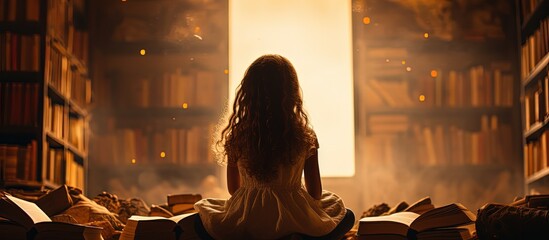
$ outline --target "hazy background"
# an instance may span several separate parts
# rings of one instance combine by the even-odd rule
[[[424,196],[430,196],[436,205],[459,201],[473,210],[488,202],[511,202],[514,196],[523,194],[519,103],[514,8],[512,1],[468,0],[412,0],[406,1],[352,0],[351,4],[355,149],[355,171],[353,177],[331,177],[323,179],[324,188],[342,196],[349,207],[358,215],[373,205],[385,202],[392,206],[401,201],[413,202]],[[228,2],[211,0],[144,0],[112,1],[91,1],[91,73],[93,81],[93,104],[90,139],[88,194],[92,196],[103,191],[112,192],[122,198],[139,197],[151,205],[165,202],[167,193],[200,193],[205,197],[228,197],[225,185],[225,168],[218,165],[209,150],[211,135],[228,97],[229,55]],[[470,79],[478,74],[484,79],[505,79],[497,101],[473,103],[471,92],[454,89],[447,79]],[[475,94],[482,96],[493,87],[485,86],[486,90]],[[333,28],[335,33],[339,26],[328,25],[320,27]],[[437,79],[445,83],[438,90]],[[280,34],[292,40],[291,35]]]

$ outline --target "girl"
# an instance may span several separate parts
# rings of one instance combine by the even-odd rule
[[[339,239],[354,225],[354,215],[350,210],[345,208],[342,199],[333,193],[322,190],[317,151],[319,145],[314,131],[309,127],[308,118],[303,108],[301,93],[296,72],[292,64],[284,57],[277,55],[264,55],[255,60],[248,68],[237,92],[228,125],[222,130],[221,137],[216,143],[227,165],[227,184],[231,199],[203,199],[195,204],[195,208],[200,214],[196,225],[198,233],[217,239],[275,239],[298,233],[307,238],[319,237],[319,239]],[[304,173],[305,186],[302,186],[302,173]]]

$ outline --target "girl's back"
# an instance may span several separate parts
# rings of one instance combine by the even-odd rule
[[[206,231],[216,239],[271,239],[283,237],[295,233],[299,233],[311,236],[322,236],[332,232],[347,214],[342,200],[333,193],[322,190],[317,155],[318,142],[314,133],[308,125],[308,119],[304,110],[297,75],[291,63],[286,59],[278,55],[265,55],[253,62],[246,72],[237,92],[230,117],[217,142],[223,160],[227,165],[227,184],[231,198],[227,200],[219,199],[204,199],[195,204]],[[305,177],[305,188],[301,181],[303,172]]]

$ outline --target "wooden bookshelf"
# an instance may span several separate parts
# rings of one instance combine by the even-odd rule
[[[87,10],[79,7],[86,6],[86,0],[25,0],[23,1],[3,1],[0,17],[0,107],[0,146],[1,155],[0,188],[15,188],[52,189],[64,184],[86,190],[86,170],[88,162],[87,151],[89,117],[87,109],[90,103],[91,91],[86,62],[87,40],[81,37],[81,32],[86,32]]]
[[[548,66],[549,62],[549,14],[547,10],[549,7],[549,1],[545,0],[530,1],[520,0],[516,0],[517,17],[517,28],[519,31],[520,66],[522,82],[521,89],[523,127],[523,155],[525,192],[530,193],[546,193],[548,190],[547,185],[549,177],[549,150],[548,145],[549,139],[549,131],[547,131],[549,123],[549,96],[548,92],[549,88]]]
[[[196,180],[211,175],[218,176],[219,168],[210,149],[211,137],[228,95],[228,75],[225,71],[228,67],[228,37],[226,0],[203,3],[188,1],[133,1],[123,2],[101,0],[92,2],[92,16],[98,16],[94,20],[92,34],[96,49],[92,58],[90,72],[94,73],[95,98],[97,103],[91,112],[94,137],[91,141],[90,158],[93,162],[89,173],[96,176],[94,185],[104,187],[93,191],[109,190],[108,180],[123,181],[125,186],[139,188],[138,181],[126,181],[132,177],[148,171],[156,172],[167,181],[190,176]],[[142,35],[135,37],[129,22],[148,24]]]
[[[505,202],[522,192],[521,164],[516,161],[521,155],[521,127],[520,81],[517,63],[515,13],[496,10],[493,5],[506,6],[512,9],[513,1],[501,0],[490,4],[467,2],[462,5],[452,1],[448,6],[452,13],[448,15],[452,24],[443,33],[418,22],[426,17],[397,2],[371,1],[363,12],[353,13],[354,31],[355,95],[357,128],[357,175],[365,182],[372,181],[369,169],[375,168],[389,175],[399,172],[385,181],[406,182],[409,178],[430,179],[446,187],[461,182],[455,191],[462,191],[462,195],[480,195],[474,191],[480,181],[484,187],[506,184],[506,190],[499,189],[487,195],[483,201]],[[473,12],[490,15],[493,22],[488,30],[483,24],[476,24]],[[482,207],[478,199],[447,199],[444,201],[459,201],[474,208]],[[410,193],[422,192],[433,194],[437,189],[426,190],[412,184]],[[467,14],[468,18],[461,18],[461,13]],[[365,17],[369,18],[368,24],[362,21]]]

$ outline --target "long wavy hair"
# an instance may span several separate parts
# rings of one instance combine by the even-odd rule
[[[290,61],[279,55],[263,55],[254,61],[248,68],[238,88],[230,117],[223,124],[227,124],[220,133],[219,138],[215,143],[218,150],[218,156],[220,150],[223,161],[234,163],[242,161],[248,174],[258,180],[266,182],[277,176],[277,169],[281,164],[286,166],[295,163],[296,157],[312,145],[315,144],[316,138],[309,124],[308,116],[304,110],[301,92],[296,71]]]

